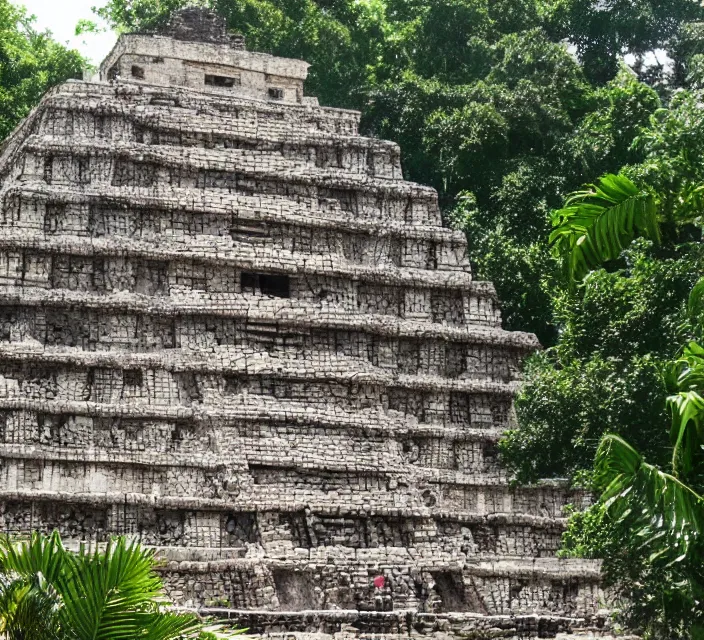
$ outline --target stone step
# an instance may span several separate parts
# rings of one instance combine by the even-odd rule
[[[170,374],[190,372],[230,376],[264,376],[271,379],[348,383],[400,389],[426,390],[497,396],[511,395],[516,389],[516,380],[506,381],[505,376],[469,371],[464,375],[452,377],[433,373],[400,373],[391,369],[375,366],[366,358],[345,355],[322,350],[298,349],[289,343],[286,350],[273,353],[243,346],[231,345],[199,349],[168,349],[139,353],[120,351],[88,351],[75,347],[43,345],[35,341],[18,341],[6,343],[0,342],[0,358],[5,358],[8,363],[34,363],[51,367],[52,371],[65,371],[67,376],[72,369],[95,368],[155,370]],[[0,375],[6,378],[5,384],[0,384],[0,395],[23,397],[22,383],[27,376],[18,369],[0,368]],[[201,401],[207,403],[210,396],[215,400],[220,393],[226,403],[230,396],[243,392],[236,385],[225,392],[221,389],[204,389],[199,395],[204,396]],[[133,389],[124,399],[128,402],[140,402],[151,403],[148,397],[140,398]],[[496,356],[504,356],[504,349],[496,347]],[[78,400],[79,396],[69,395],[65,400]],[[19,380],[16,386],[11,384],[11,379]],[[168,384],[166,377],[160,383]],[[39,369],[35,377],[41,378]]]
[[[32,203],[47,201],[58,204],[119,206],[138,213],[144,210],[181,211],[185,214],[209,214],[223,217],[229,221],[238,219],[305,227],[311,229],[330,229],[370,235],[377,239],[389,236],[449,243],[464,251],[467,245],[466,236],[460,231],[428,224],[413,224],[391,219],[376,221],[369,219],[356,219],[340,209],[337,199],[298,197],[263,193],[254,195],[222,193],[171,186],[167,189],[160,185],[150,188],[136,187],[127,194],[123,188],[103,184],[98,188],[90,185],[48,184],[42,179],[23,179],[21,185],[14,182],[3,185],[7,198],[24,196],[30,198]],[[30,216],[27,211],[26,218],[34,224],[33,228],[44,230],[44,221]],[[7,228],[17,225],[17,221],[8,220]]]
[[[358,264],[347,259],[341,252],[319,253],[307,253],[292,251],[273,244],[260,245],[249,242],[235,242],[231,237],[219,237],[214,242],[203,236],[180,239],[164,235],[150,239],[137,240],[125,237],[103,237],[91,238],[67,234],[30,233],[18,227],[0,232],[0,249],[7,253],[17,250],[32,252],[37,261],[42,254],[96,257],[112,257],[167,261],[178,263],[194,262],[200,265],[215,265],[223,267],[233,267],[246,271],[259,271],[296,276],[301,274],[339,278],[348,280],[414,288],[433,288],[471,290],[472,278],[470,273],[455,270],[427,269],[399,266],[380,260],[378,264]],[[230,278],[231,282],[222,282],[219,286],[229,286],[233,291],[238,288],[238,283]],[[48,271],[44,269],[44,286],[49,286]],[[13,277],[10,273],[2,279]],[[220,271],[229,276],[230,272]]]
[[[405,638],[426,638],[436,640],[447,640],[459,638],[471,638],[475,640],[523,640],[529,638],[553,638],[561,640],[585,640],[589,638],[637,640],[636,636],[622,635],[613,630],[607,611],[584,617],[549,614],[484,615],[473,613],[423,613],[416,610],[385,612],[344,611],[256,612],[230,610],[222,608],[202,608],[201,612],[240,628],[246,628],[248,635],[275,640],[351,640],[355,639],[398,640]]]
[[[416,206],[425,205],[428,221],[440,223],[436,189],[407,181],[379,178],[340,169],[324,169],[277,155],[245,149],[205,149],[157,145],[146,145],[134,142],[108,141],[95,138],[68,138],[63,136],[32,134],[23,143],[27,152],[70,156],[83,154],[93,156],[96,167],[101,166],[101,158],[116,160],[111,165],[115,171],[111,185],[124,187],[141,186],[136,182],[132,184],[114,184],[123,174],[116,163],[121,162],[126,180],[129,173],[128,162],[203,173],[203,185],[192,184],[190,188],[220,189],[228,186],[218,187],[219,181],[237,180],[237,175],[284,184],[288,183],[306,185],[366,195],[382,195],[399,200],[412,199]],[[108,179],[114,172],[91,170],[91,184],[110,183]],[[52,183],[60,178],[51,176]],[[71,180],[63,180],[70,184]]]
[[[325,300],[315,303],[309,300],[285,298],[247,293],[207,293],[201,290],[181,288],[172,292],[170,296],[147,296],[135,292],[119,291],[100,293],[72,290],[0,285],[0,306],[12,306],[89,308],[114,312],[119,310],[141,312],[163,316],[203,315],[240,318],[255,322],[275,322],[281,326],[340,329],[403,337],[440,338],[456,341],[507,345],[528,352],[534,350],[538,344],[534,334],[504,331],[499,327],[494,290],[481,282],[473,282],[469,293],[469,310],[464,325],[459,325],[403,318],[393,315],[355,312],[339,304]]]

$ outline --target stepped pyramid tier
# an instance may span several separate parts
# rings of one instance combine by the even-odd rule
[[[50,91],[0,149],[0,519],[6,533],[59,529],[69,543],[105,541],[112,533],[135,536],[158,549],[169,594],[180,605],[204,608],[264,634],[319,636],[366,634],[403,635],[548,636],[599,623],[599,564],[556,558],[568,503],[582,505],[587,497],[556,482],[514,489],[497,459],[497,439],[512,422],[521,358],[539,346],[533,335],[502,330],[497,297],[490,283],[473,281],[463,233],[443,228],[435,190],[403,180],[397,144],[358,135],[358,112],[322,107],[302,93],[307,63],[251,52],[208,10],[185,9],[159,34],[123,34],[93,81],[71,81]]]

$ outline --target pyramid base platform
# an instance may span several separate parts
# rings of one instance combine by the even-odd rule
[[[202,614],[230,623],[237,628],[246,629],[247,635],[279,640],[348,640],[373,637],[379,640],[393,640],[413,637],[417,638],[486,640],[490,639],[557,638],[564,640],[593,637],[607,639],[615,637],[632,640],[634,636],[616,635],[607,612],[588,617],[572,617],[546,614],[504,615],[485,615],[473,613],[426,613],[413,610],[385,611],[329,610],[288,611],[249,611],[221,608],[201,609]]]

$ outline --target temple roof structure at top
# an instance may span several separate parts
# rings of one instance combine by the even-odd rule
[[[305,100],[303,96],[303,83],[307,75],[308,63],[298,60],[275,57],[268,54],[245,51],[243,36],[228,34],[224,19],[213,12],[197,8],[188,8],[173,15],[165,28],[159,33],[135,33],[122,35],[113,49],[100,66],[99,78],[104,81],[127,78],[131,82],[158,85],[187,87],[195,89],[222,90],[225,94],[265,100],[270,99],[286,102],[317,104],[316,100]]]

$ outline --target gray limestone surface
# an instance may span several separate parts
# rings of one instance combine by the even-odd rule
[[[5,533],[58,529],[69,543],[102,543],[113,533],[133,536],[158,549],[169,594],[179,605],[200,608],[272,637],[339,638],[367,636],[520,637],[603,633],[598,563],[556,559],[567,503],[583,505],[588,498],[555,482],[513,489],[497,460],[496,440],[514,421],[512,406],[522,358],[539,346],[533,335],[502,330],[499,307],[492,284],[472,280],[464,234],[442,227],[435,190],[403,180],[397,145],[358,135],[359,113],[323,107],[302,94],[307,63],[246,51],[242,37],[227,34],[223,22],[205,10],[186,9],[160,34],[123,34],[94,81],[71,81],[51,90],[0,149],[0,517]]]

